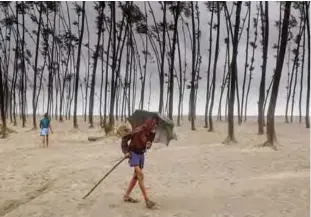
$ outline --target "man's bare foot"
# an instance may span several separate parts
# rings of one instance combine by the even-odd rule
[[[124,196],[124,202],[133,203],[137,203],[140,202],[136,199],[134,199],[129,196]]]
[[[155,208],[153,207],[157,204],[156,203],[150,200],[147,200],[146,203],[146,207],[149,209]]]

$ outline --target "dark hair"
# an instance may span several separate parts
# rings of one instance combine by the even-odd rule
[[[45,113],[44,116],[46,118],[48,118],[48,113]]]

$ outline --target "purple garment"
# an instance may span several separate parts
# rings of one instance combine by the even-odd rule
[[[144,154],[137,154],[133,152],[132,151],[129,159],[129,163],[130,167],[132,167],[139,166],[142,170],[144,166]]]

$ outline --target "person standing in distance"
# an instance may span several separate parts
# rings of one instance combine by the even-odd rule
[[[43,147],[48,147],[49,141],[49,131],[50,129],[52,134],[53,132],[53,131],[51,127],[50,120],[47,113],[45,113],[43,118],[40,121],[40,136],[42,136],[43,140],[42,138]]]

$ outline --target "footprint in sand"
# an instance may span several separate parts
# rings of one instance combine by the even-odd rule
[[[112,203],[114,204],[109,204],[109,208],[113,208],[112,209],[120,207],[120,205],[116,204]]]
[[[47,191],[52,184],[52,181],[49,181],[49,182],[45,184],[39,188],[33,191],[28,193],[21,198],[16,200],[7,200],[2,204],[0,204],[0,216],[3,216],[7,214],[21,206],[29,202],[47,192]]]

